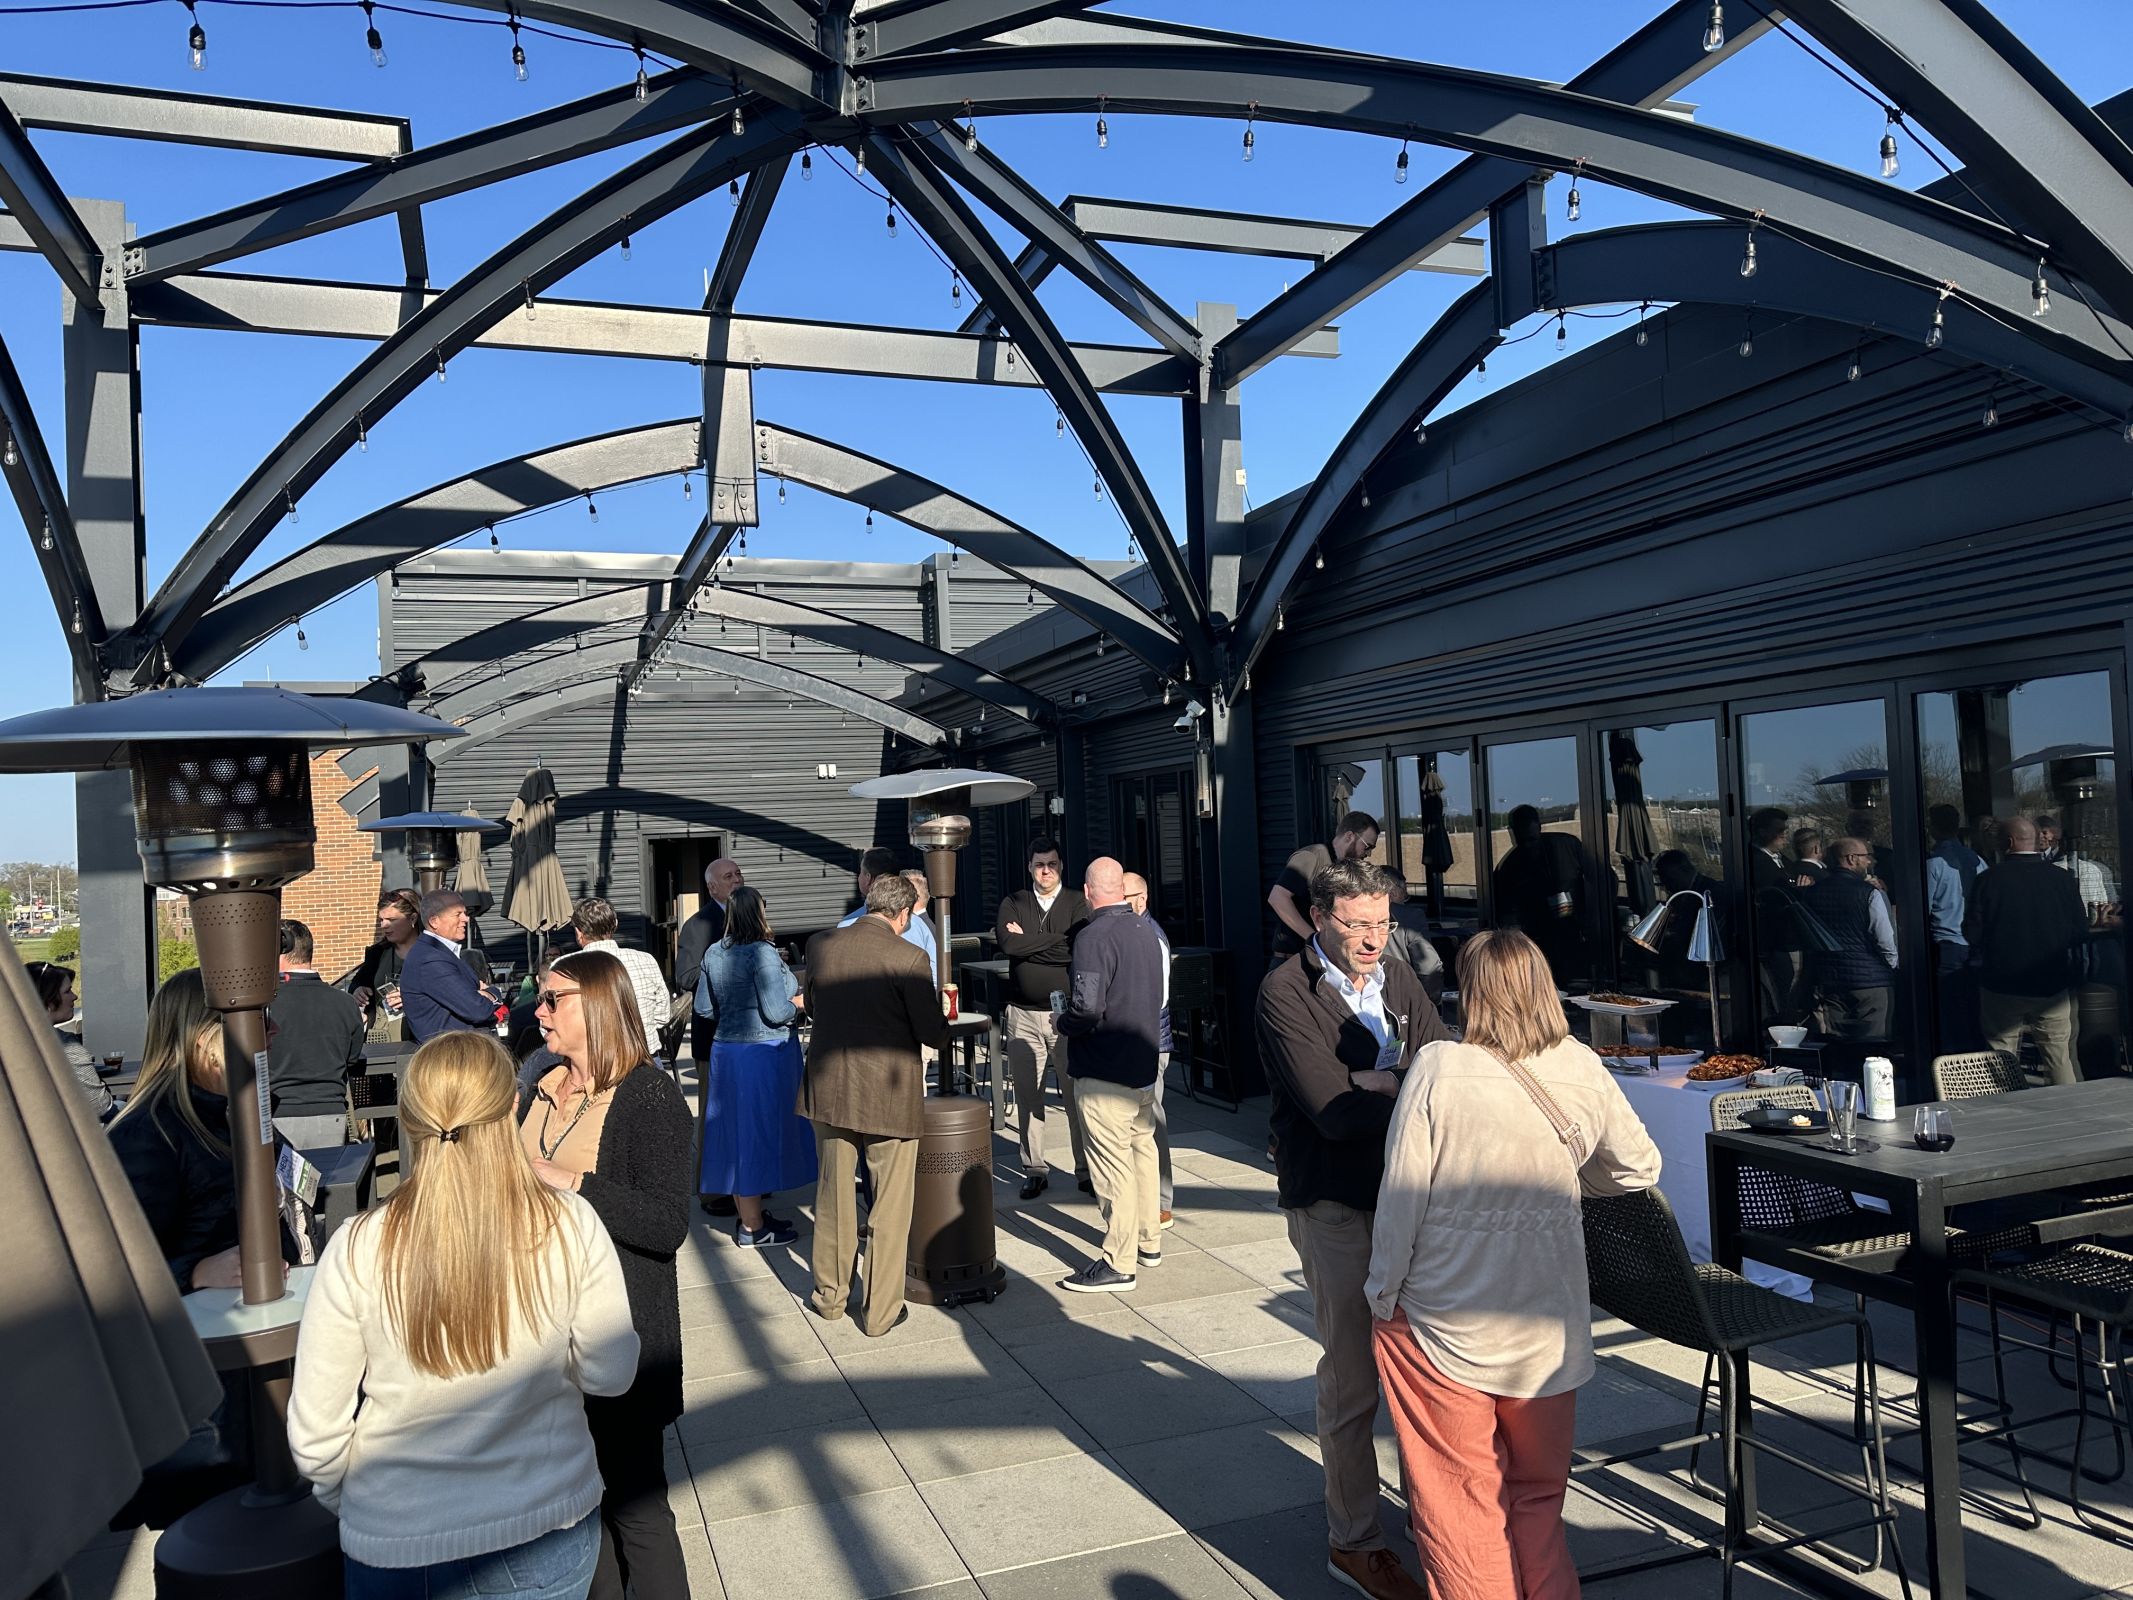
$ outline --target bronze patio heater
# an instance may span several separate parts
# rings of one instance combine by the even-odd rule
[[[287,1448],[285,1413],[302,1296],[285,1285],[279,1238],[280,1206],[267,1067],[266,1007],[276,993],[281,888],[312,870],[315,833],[309,784],[310,751],[459,736],[461,730],[434,718],[357,699],[313,697],[273,687],[167,689],[0,720],[0,773],[131,768],[138,846],[149,884],[183,890],[190,899],[206,997],[222,1017],[242,1275],[242,1292],[196,1290],[186,1304],[219,1370],[248,1372],[255,1482],[206,1502],[170,1525],[156,1550],[157,1593],[162,1599],[340,1595],[342,1573],[336,1526],[295,1470]]]
[[[949,1306],[975,1299],[993,1300],[1006,1281],[995,1252],[990,1109],[982,1100],[956,1095],[952,1041],[941,1057],[937,1095],[926,1099],[907,1263],[906,1296],[921,1303]],[[1035,789],[1028,780],[970,769],[934,769],[879,777],[850,786],[852,796],[869,799],[905,799],[910,805],[910,842],[924,854],[938,949],[938,979],[944,990],[952,980],[950,902],[956,890],[957,851],[971,839],[971,809],[1021,800]],[[990,1069],[997,1074],[1005,1065],[996,1059]]]
[[[425,894],[444,887],[444,874],[457,863],[457,835],[462,832],[503,832],[503,824],[461,813],[441,812],[413,812],[360,824],[360,832],[405,832],[410,865],[417,875],[418,893]]]

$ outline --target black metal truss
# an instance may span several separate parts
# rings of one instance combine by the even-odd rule
[[[855,52],[855,68],[863,68],[867,59],[902,52],[940,49],[993,37],[1034,22],[1086,11],[1101,0],[890,0],[869,10],[858,22],[860,51]]]
[[[625,168],[506,246],[408,321],[336,386],[258,467],[167,577],[142,616],[116,643],[116,665],[133,668],[135,683],[149,682],[158,645],[177,648],[236,569],[304,492],[343,454],[367,422],[375,422],[485,327],[523,305],[524,295],[564,276],[613,242],[767,160],[791,153],[807,140],[801,125],[788,112],[766,111],[755,116],[738,135],[721,125],[696,129]]]
[[[746,180],[737,213],[732,219],[710,279],[704,301],[704,310],[718,314],[730,313],[791,163],[789,157],[762,165]]]
[[[506,178],[729,115],[734,102],[728,86],[685,68],[653,77],[641,103],[628,84],[414,153],[392,163],[359,168],[140,237],[123,252],[128,286],[152,283],[377,217],[410,209]]]
[[[102,251],[29,140],[24,128],[5,105],[0,103],[0,201],[17,220],[76,300],[86,307],[99,308]]]
[[[59,477],[8,350],[0,342],[0,472],[20,512],[69,648],[79,694],[101,687],[101,672],[94,645],[105,633],[101,609]]]
[[[1036,370],[1089,455],[1119,509],[1174,617],[1178,618],[1187,655],[1203,673],[1211,669],[1203,599],[1190,579],[1155,498],[1115,423],[1044,309],[1027,290],[1004,251],[921,151],[876,134],[867,137],[876,176],[950,258],[999,317],[1018,349]]]
[[[717,522],[706,516],[677,563],[665,609],[638,633],[636,645],[637,658],[630,680],[633,686],[662,654],[672,648],[670,641],[691,614],[696,594],[714,574],[740,529],[734,524]]]

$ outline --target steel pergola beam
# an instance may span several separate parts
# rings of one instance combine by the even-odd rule
[[[21,123],[4,104],[0,104],[0,202],[17,220],[76,300],[85,308],[99,308],[102,253],[83,221],[31,144]]]
[[[1202,357],[1197,326],[1170,306],[1111,253],[1089,239],[1076,225],[988,149],[970,150],[961,132],[933,123],[910,131],[924,144],[935,165],[1050,257],[1160,344],[1197,364]],[[1035,286],[1019,257],[1014,265],[1017,277],[1032,290]]]
[[[1998,197],[2019,224],[2050,245],[2054,262],[2090,281],[2122,316],[2133,316],[2133,152],[2009,29],[1975,0],[1787,0],[1786,13],[1932,132],[1966,164],[1968,178]]]
[[[701,364],[709,347],[733,363],[769,369],[1025,387],[1041,387],[1040,377],[997,336],[742,315],[724,317],[698,310],[539,298],[537,317],[507,315],[478,330],[469,342],[477,348],[531,350]],[[441,300],[442,291],[421,293],[384,285],[284,279],[207,271],[140,287],[131,306],[142,325],[379,341],[390,338],[413,311]],[[1146,346],[1074,344],[1070,350],[1093,384],[1103,392],[1176,397],[1195,391],[1199,368],[1166,351]],[[1291,352],[1299,356],[1337,356],[1339,339],[1328,329]],[[7,218],[0,217],[0,248],[7,248]]]
[[[960,270],[983,300],[991,305],[1079,438],[1118,507],[1179,627],[1186,652],[1200,672],[1212,671],[1203,600],[1190,579],[1156,500],[1113,419],[1052,321],[1016,273],[1010,259],[923,153],[872,133],[867,137],[876,177]]]
[[[1029,530],[928,479],[852,449],[772,423],[758,423],[759,469],[894,517],[1019,578],[1165,676],[1180,676],[1186,656],[1177,633],[1084,563]]]
[[[105,630],[104,618],[67,501],[65,487],[57,472],[6,344],[0,342],[0,471],[21,515],[73,663],[78,697],[101,698],[103,680],[95,649]]]
[[[1278,629],[1289,588],[1336,513],[1356,492],[1364,473],[1418,418],[1426,415],[1501,340],[1493,282],[1484,278],[1453,303],[1402,361],[1331,453],[1264,562],[1234,631],[1225,680],[1229,698],[1236,698],[1249,671]]]
[[[739,206],[730,224],[706,292],[703,309],[716,314],[730,313],[790,165],[789,157],[760,166],[745,182]]]
[[[1087,10],[1102,0],[890,0],[867,10],[858,20],[868,59],[903,52],[939,49],[986,38],[1037,22]]]
[[[1213,353],[1218,382],[1234,386],[1261,369],[1300,338],[1332,321],[1406,272],[1456,246],[1461,236],[1497,202],[1534,177],[1533,167],[1479,155],[1462,160],[1321,267],[1293,285],[1226,337]],[[1742,19],[1721,50],[1707,53],[1700,48],[1705,0],[1675,0],[1660,16],[1565,87],[1577,93],[1646,108],[1665,102],[1675,88],[1737,53],[1772,26],[1764,18]]]
[[[707,579],[715,574],[718,564],[740,530],[738,525],[716,522],[706,515],[676,566],[667,608],[638,636],[637,663],[629,680],[634,685],[668,645],[677,628],[688,618],[692,601]]]
[[[491,464],[461,478],[435,486],[346,524],[252,577],[214,603],[171,657],[175,672],[192,681],[206,681],[288,624],[409,560],[515,516],[630,483],[687,472],[700,461],[700,418],[684,418],[587,438]]]
[[[413,153],[397,161],[343,173],[143,236],[128,245],[124,257],[129,287],[154,282],[444,198],[514,176],[730,114],[733,101],[727,86],[688,69],[654,77],[641,103],[629,84]]]
[[[1091,239],[1220,253],[1300,260],[1322,265],[1375,230],[1369,226],[1072,195],[1061,202],[1061,210]],[[1409,270],[1473,277],[1487,273],[1485,244],[1478,237],[1456,237],[1409,264]]]
[[[523,296],[564,276],[621,238],[768,159],[790,153],[807,139],[803,127],[789,112],[760,113],[736,136],[720,125],[696,129],[623,169],[507,245],[406,322],[333,389],[262,462],[166,578],[137,624],[128,631],[120,669],[132,668],[135,682],[147,681],[158,643],[177,647],[239,567],[304,492],[343,454],[364,426],[376,422],[477,334],[523,304]]]
[[[1576,92],[1435,65],[1270,48],[1152,42],[1131,47],[1024,46],[953,52],[877,62],[864,87],[862,113],[869,121],[906,122],[952,115],[967,98],[984,105],[988,116],[1080,110],[1102,94],[1180,114],[1236,118],[1253,102],[1261,122],[1297,122],[1441,144],[1534,167],[1565,168],[1582,159],[1588,176],[1705,213],[1747,219],[1760,210],[1770,231],[1790,233],[1854,261],[1908,276],[1921,287],[1920,323],[1929,319],[1935,287],[1953,281],[1964,297],[1998,315],[2030,323],[2028,333],[2116,376],[2129,365],[2115,341],[2133,344],[2133,326],[2081,327],[2076,318],[2029,318],[2035,259],[2026,241],[2003,227],[1857,173],[1738,136]]]
[[[0,100],[25,128],[126,137],[277,154],[373,162],[392,161],[412,148],[409,122],[404,118],[0,72]]]

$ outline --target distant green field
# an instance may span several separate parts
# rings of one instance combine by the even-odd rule
[[[45,959],[50,943],[49,936],[20,939],[16,941],[16,948],[24,962]]]

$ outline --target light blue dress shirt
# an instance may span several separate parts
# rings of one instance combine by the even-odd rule
[[[915,908],[908,927],[901,937],[926,955],[929,971],[937,988],[939,985],[938,945],[930,920]],[[868,914],[863,906],[845,917],[835,926],[842,928],[851,926]]]

